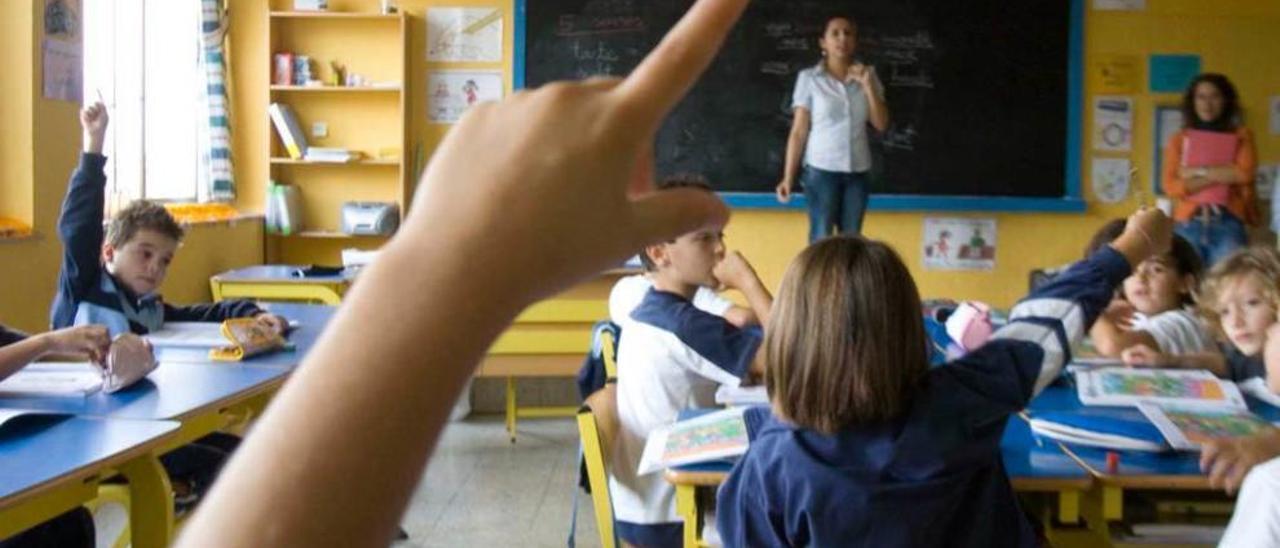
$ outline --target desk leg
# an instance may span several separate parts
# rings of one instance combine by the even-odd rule
[[[1102,486],[1102,506],[1103,518],[1107,521],[1118,521],[1123,519],[1123,489],[1115,486]]]
[[[697,548],[699,528],[698,522],[697,489],[694,485],[676,485],[676,499],[677,513],[684,520],[683,537],[683,547],[688,548]]]
[[[506,396],[505,400],[506,406],[506,428],[510,438],[511,443],[516,443],[516,422],[517,418],[516,389],[515,381],[514,377],[506,377]]]
[[[119,470],[128,482],[131,502],[130,525],[132,546],[140,548],[167,547],[172,540],[174,521],[172,489],[168,478],[156,454],[149,454],[127,462]]]
[[[1080,491],[1072,490],[1066,490],[1058,492],[1058,522],[1065,525],[1077,525],[1080,521],[1080,513],[1081,495]]]

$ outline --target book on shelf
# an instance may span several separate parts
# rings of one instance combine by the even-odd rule
[[[364,155],[360,152],[344,148],[322,147],[313,147],[308,148],[304,156],[304,160],[315,162],[342,163],[348,163],[361,160]]]
[[[303,159],[309,149],[303,132],[295,114],[287,104],[279,103],[272,103],[267,110],[278,135],[290,158],[297,160]]]

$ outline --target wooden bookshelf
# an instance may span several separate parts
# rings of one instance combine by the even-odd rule
[[[352,162],[323,162],[289,158],[269,118],[262,127],[268,132],[268,165],[270,180],[293,185],[299,190],[303,230],[289,235],[272,235],[267,246],[269,263],[285,260],[322,264],[338,264],[341,247],[376,248],[387,239],[380,236],[354,236],[340,232],[342,204],[352,201],[396,203],[403,218],[410,200],[409,164],[402,159],[412,152],[409,136],[410,105],[410,17],[405,12],[390,15],[355,11],[319,12],[271,11],[268,23],[268,71],[274,71],[274,54],[286,52],[310,57],[313,79],[328,80],[333,61],[370,81],[395,83],[399,85],[361,87],[276,85],[268,73],[268,103],[289,104],[310,146],[344,148],[372,155],[385,150],[398,150],[398,156],[389,158],[368,157]],[[329,131],[325,138],[311,137],[312,124],[325,123]]]

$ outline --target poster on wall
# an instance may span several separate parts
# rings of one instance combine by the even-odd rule
[[[42,49],[42,96],[47,99],[81,103],[83,88],[83,61],[80,0],[46,0],[44,4],[44,33],[41,41]]]
[[[428,119],[431,123],[439,123],[443,124],[456,123],[470,107],[480,102],[501,100],[503,93],[502,71],[439,70],[429,72],[427,85]]]
[[[1093,193],[1100,202],[1108,204],[1113,204],[1121,202],[1129,196],[1132,178],[1134,174],[1131,161],[1127,158],[1108,158],[1094,157],[1092,161],[1092,175],[1091,180]]]
[[[493,7],[483,8],[441,7],[426,9],[427,35],[427,60],[431,62],[502,62],[503,36],[503,9]]]
[[[1100,96],[1095,99],[1094,108],[1094,149],[1102,151],[1121,152],[1131,151],[1132,146],[1132,133],[1134,120],[1133,105],[1133,99],[1125,96]]]
[[[1163,195],[1161,183],[1163,164],[1164,149],[1169,143],[1177,132],[1182,129],[1184,119],[1180,106],[1169,104],[1156,106],[1154,116],[1155,123],[1153,140],[1153,162],[1151,182],[1152,191],[1158,195]]]
[[[992,271],[995,266],[997,221],[992,218],[960,218],[926,217],[924,223],[922,254],[925,270]]]
[[[1106,94],[1121,94],[1136,93],[1140,91],[1142,63],[1140,56],[1123,54],[1100,54],[1094,56],[1090,78],[1091,88],[1095,93]]]
[[[1280,135],[1280,96],[1271,96],[1269,103],[1269,130],[1271,135]]]

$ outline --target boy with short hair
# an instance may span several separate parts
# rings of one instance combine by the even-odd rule
[[[610,487],[619,537],[631,544],[643,546],[680,546],[681,522],[675,511],[674,490],[658,473],[638,476],[636,472],[647,435],[656,428],[675,422],[681,410],[714,406],[714,393],[720,384],[737,385],[758,369],[754,360],[761,338],[758,330],[743,330],[720,316],[699,308],[691,302],[700,288],[728,287],[743,292],[760,322],[766,323],[773,299],[748,262],[737,252],[726,253],[720,227],[712,227],[644,248],[642,256],[653,285],[631,313],[618,346],[617,404],[620,427],[610,469]],[[710,191],[706,183],[689,185],[664,182],[659,189],[694,186]]]
[[[54,329],[87,324],[105,324],[113,337],[128,332],[143,334],[159,329],[165,321],[221,321],[229,318],[254,316],[280,333],[287,324],[282,318],[265,312],[249,301],[235,301],[179,307],[164,303],[156,291],[164,280],[169,265],[184,234],[182,228],[161,205],[143,200],[137,200],[115,215],[104,235],[103,216],[106,177],[104,171],[103,141],[108,122],[107,109],[99,102],[82,110],[80,117],[84,133],[84,152],[69,185],[58,225],[59,236],[65,246],[57,293],[51,311],[51,323]]]

